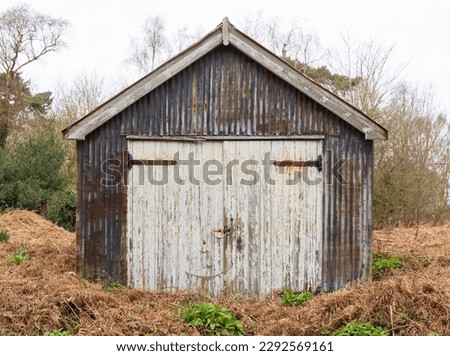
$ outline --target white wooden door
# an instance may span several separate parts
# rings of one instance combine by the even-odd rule
[[[128,196],[129,284],[136,288],[167,290],[207,290],[210,294],[235,293],[244,295],[263,296],[277,289],[314,290],[320,287],[322,255],[322,182],[320,168],[303,166],[302,162],[314,162],[322,153],[321,140],[295,141],[272,140],[183,142],[179,141],[137,141],[129,141],[129,151],[135,163],[130,170]]]
[[[134,164],[129,172],[128,203],[128,260],[129,282],[133,287],[156,290],[206,290],[213,294],[217,294],[223,289],[223,278],[221,241],[215,238],[214,228],[223,226],[223,184],[207,185],[202,178],[203,166],[198,163],[222,157],[222,146],[212,142],[199,143],[175,141],[134,141],[129,141],[129,152],[136,164],[140,160],[143,165]],[[189,156],[196,160],[189,166]]]
[[[226,261],[230,261],[230,267],[225,272],[225,289],[229,292],[257,296],[264,296],[275,290],[289,288],[295,291],[318,290],[321,284],[322,246],[322,199],[323,185],[321,168],[306,166],[319,158],[322,154],[322,140],[298,141],[261,141],[224,141],[224,162],[230,162],[237,158],[246,163],[245,167],[235,168],[227,174],[225,185],[225,214],[230,231],[228,238],[224,245]]]

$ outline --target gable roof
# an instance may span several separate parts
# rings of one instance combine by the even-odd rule
[[[229,24],[228,19],[224,18],[223,22],[203,38],[144,77],[104,103],[91,112],[62,131],[66,139],[84,140],[87,135],[151,91],[220,45],[231,45],[312,99],[363,133],[367,140],[386,139],[388,135],[387,130],[356,108],[301,73],[279,57],[256,42],[233,26]]]

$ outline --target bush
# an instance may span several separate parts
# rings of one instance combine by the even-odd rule
[[[381,253],[374,253],[373,256],[372,273],[373,279],[377,280],[381,278],[386,272],[396,268],[400,268],[403,267],[403,263],[399,259],[394,253],[389,254]]]
[[[313,293],[311,292],[294,293],[292,290],[286,290],[283,294],[281,301],[281,304],[285,306],[298,306],[303,304],[307,301],[313,298]]]
[[[376,327],[369,323],[364,323],[350,322],[342,328],[332,334],[335,336],[389,336],[388,332],[384,328]]]
[[[27,248],[21,246],[21,247],[16,248],[16,249],[12,255],[8,257],[8,262],[14,264],[19,265],[24,262],[29,261],[30,257],[29,252]]]
[[[224,335],[236,335],[234,336],[244,335],[244,330],[242,324],[237,320],[236,316],[226,309],[212,303],[200,303],[198,304],[190,305],[184,313],[183,317],[186,322],[209,335],[215,335],[219,336]]]
[[[9,234],[8,231],[2,230],[0,230],[0,242],[8,242],[9,238]]]
[[[27,209],[45,213],[46,217],[69,230],[73,230],[75,215],[75,196],[73,189],[69,189],[70,183],[70,177],[62,169],[67,153],[67,149],[62,140],[52,129],[48,128],[35,134],[25,141],[18,143],[13,150],[0,149],[0,211],[9,208]]]
[[[2,153],[9,156],[4,162],[4,170],[2,183],[0,183],[0,208],[19,208],[31,210],[39,210],[47,204],[53,194],[67,186],[68,182],[68,177],[61,171],[61,167],[65,159],[65,150],[62,142],[53,133],[45,132],[33,136],[26,141],[17,144],[15,150],[8,153]]]
[[[57,224],[65,229],[69,231],[74,231],[76,216],[76,198],[74,189],[65,189],[65,190],[56,192],[54,193],[48,203],[47,207],[47,211],[46,218],[51,221]]]

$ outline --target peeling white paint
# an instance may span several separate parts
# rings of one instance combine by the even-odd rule
[[[324,104],[328,102],[329,101],[331,100],[325,96],[322,96],[320,100],[320,102],[324,103]]]
[[[183,142],[147,141],[129,140],[129,150],[135,160],[174,159],[176,151],[180,153],[179,159],[187,160],[189,152],[194,152],[195,159],[201,161],[191,172],[199,181],[198,186],[188,182],[189,166],[153,166],[154,179],[160,179],[166,169],[168,183],[160,186],[150,184],[147,178],[142,183],[142,170],[149,167],[135,166],[130,170],[128,198],[129,282],[132,287],[159,290],[205,290],[214,296],[230,293],[263,297],[274,290],[289,288],[298,291],[309,289],[315,290],[321,286],[322,244],[322,207],[323,187],[321,173],[314,167],[278,167],[272,164],[265,168],[263,164],[264,153],[270,152],[270,160],[316,160],[318,155],[322,154],[322,141],[289,141],[275,140]],[[224,176],[216,175],[209,178],[221,180],[220,184],[208,184],[202,177],[204,161],[216,159],[224,166]],[[175,182],[175,169],[179,169],[180,178],[187,183],[181,186]],[[264,176],[267,168],[274,185],[268,184]],[[295,184],[286,185],[298,175],[304,177]],[[253,160],[259,164],[246,164],[246,171],[241,164],[246,160]],[[255,174],[261,178],[256,184],[243,184],[253,181]],[[319,179],[318,184],[307,184],[305,176],[310,182]],[[238,163],[227,169],[227,164],[234,161]]]

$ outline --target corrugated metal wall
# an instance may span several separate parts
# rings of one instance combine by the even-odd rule
[[[324,184],[324,229],[322,290],[338,289],[354,279],[365,278],[370,274],[370,267],[373,158],[373,142],[364,140],[364,135],[238,51],[229,46],[216,49],[163,84],[86,137],[85,141],[77,141],[78,161],[78,223],[77,230],[79,254],[79,269],[89,275],[107,277],[112,279],[126,281],[127,277],[126,254],[126,189],[121,185],[110,187],[100,185],[100,181],[108,172],[118,178],[120,169],[115,172],[101,165],[107,159],[122,160],[122,154],[127,148],[126,135],[216,135],[245,136],[302,135],[325,135],[324,144],[327,180]],[[339,159],[347,159],[335,176],[340,172],[346,184],[340,184],[332,173],[334,162],[339,166]]]

